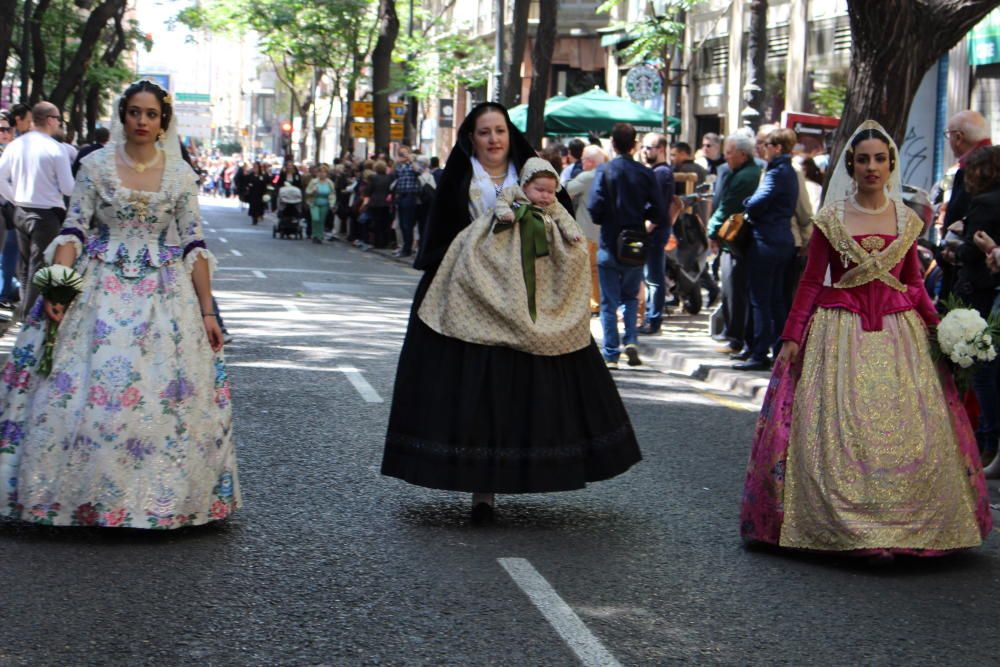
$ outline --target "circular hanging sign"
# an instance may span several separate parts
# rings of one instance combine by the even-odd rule
[[[662,83],[658,72],[652,67],[648,65],[639,65],[630,69],[625,80],[625,89],[630,98],[635,101],[643,101],[655,98],[662,94]]]

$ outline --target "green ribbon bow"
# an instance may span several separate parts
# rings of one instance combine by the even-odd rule
[[[549,255],[549,248],[541,209],[533,205],[522,205],[515,210],[515,223],[498,222],[494,227],[494,234],[513,229],[514,224],[520,224],[521,242],[522,271],[525,284],[530,317],[534,323],[536,319],[536,282],[535,261],[536,257],[544,257]]]

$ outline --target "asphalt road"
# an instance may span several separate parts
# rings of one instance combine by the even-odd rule
[[[904,561],[878,569],[850,560],[746,551],[738,538],[738,506],[756,409],[691,380],[643,368],[615,373],[646,459],[624,476],[572,493],[500,497],[498,524],[482,529],[467,524],[468,496],[413,487],[378,473],[398,350],[418,274],[396,262],[343,245],[272,239],[269,224],[255,229],[233,206],[205,205],[209,244],[222,263],[214,285],[234,342],[228,348],[245,507],[225,525],[169,532],[35,528],[0,522],[0,665],[389,665],[950,664],[1000,663],[992,638],[1000,631],[1000,539],[995,535],[980,549],[937,561]]]

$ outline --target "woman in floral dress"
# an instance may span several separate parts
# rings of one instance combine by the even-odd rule
[[[0,382],[0,515],[41,524],[166,529],[223,519],[240,505],[229,384],[222,353],[222,334],[212,308],[210,273],[216,261],[203,242],[195,173],[181,157],[169,95],[155,84],[144,80],[130,86],[120,100],[111,143],[83,161],[64,227],[45,253],[47,262],[75,267],[83,278],[82,291],[67,308],[39,299],[30,310]],[[38,364],[48,322],[59,326],[50,375],[38,374]]]

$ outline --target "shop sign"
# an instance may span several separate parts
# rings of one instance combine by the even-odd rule
[[[625,91],[631,100],[639,102],[652,99],[662,95],[662,82],[657,70],[648,65],[640,65],[630,69],[625,80]]]
[[[974,66],[1000,63],[1000,8],[993,11],[968,34],[968,58],[969,64]]]

